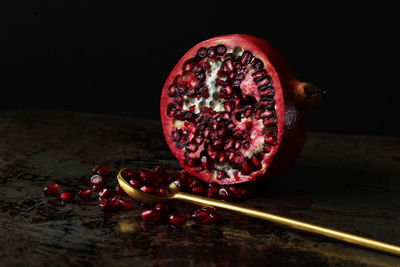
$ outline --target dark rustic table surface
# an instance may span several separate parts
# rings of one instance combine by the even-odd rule
[[[148,120],[126,117],[50,111],[10,110],[0,110],[0,266],[26,265],[33,266],[73,265],[164,266],[323,266],[400,266],[400,258],[279,226],[275,224],[230,213],[224,211],[225,223],[220,226],[194,224],[191,220],[181,230],[162,225],[145,232],[140,228],[142,207],[135,201],[133,210],[104,217],[94,201],[92,205],[79,201],[61,206],[53,205],[43,194],[43,187],[55,181],[59,182],[63,189],[78,189],[87,187],[92,167],[97,163],[104,163],[110,166],[114,174],[120,168],[128,166],[153,167],[160,164],[170,171],[180,167],[164,141],[159,120]],[[307,141],[300,157],[293,168],[281,177],[252,188],[253,196],[241,204],[278,214],[400,245],[400,138],[319,133],[309,133]],[[176,209],[189,212],[195,208],[188,204],[176,203]]]

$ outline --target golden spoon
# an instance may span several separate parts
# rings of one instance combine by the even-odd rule
[[[234,204],[214,199],[186,193],[184,192],[180,192],[177,186],[172,182],[168,187],[168,195],[165,197],[161,197],[145,193],[131,186],[124,178],[128,172],[137,172],[140,168],[126,168],[119,171],[117,177],[119,183],[122,188],[128,195],[134,199],[144,203],[153,203],[162,202],[168,200],[177,199],[203,206],[211,206],[233,211],[252,217],[258,218],[273,222],[293,228],[309,232],[318,234],[346,242],[352,243],[361,246],[398,255],[400,255],[400,247],[390,244],[359,236],[343,232],[333,229],[279,216]]]

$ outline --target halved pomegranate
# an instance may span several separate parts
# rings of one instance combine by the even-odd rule
[[[305,109],[316,105],[322,100],[322,91],[311,84],[300,82],[294,77],[289,66],[277,50],[269,43],[253,36],[241,34],[234,34],[217,37],[201,42],[186,53],[177,64],[167,79],[162,92],[160,109],[164,134],[170,149],[187,171],[205,181],[221,184],[232,184],[258,180],[273,177],[289,167],[296,159],[303,145],[305,137]]]

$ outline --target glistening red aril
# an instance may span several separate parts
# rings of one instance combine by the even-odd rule
[[[284,58],[270,43],[253,36],[241,34],[232,34],[213,38],[200,43],[188,51],[175,66],[166,81],[162,92],[160,108],[164,135],[171,150],[178,159],[184,169],[208,183],[233,184],[270,178],[279,174],[292,165],[304,144],[306,124],[306,108],[315,106],[321,102],[323,91],[308,83],[301,82],[296,79]],[[233,196],[238,197],[240,192],[234,191]],[[202,187],[194,190],[203,191]],[[210,189],[210,196],[215,195]]]
[[[75,196],[75,192],[71,190],[68,190],[60,194],[60,197],[62,201],[67,203],[68,202],[73,202]]]
[[[54,183],[54,184],[49,185],[44,188],[44,193],[47,197],[48,196],[58,197],[60,193],[60,186],[58,184]]]
[[[89,201],[91,199],[92,191],[91,189],[87,189],[85,190],[80,190],[78,194],[81,199],[85,201]]]

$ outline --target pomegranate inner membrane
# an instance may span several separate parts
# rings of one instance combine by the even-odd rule
[[[167,109],[167,114],[172,120],[171,138],[177,149],[182,151],[186,165],[197,171],[207,171],[215,181],[226,179],[238,178],[266,168],[268,155],[276,143],[278,130],[275,102],[274,98],[275,92],[271,76],[267,72],[262,61],[258,58],[252,55],[251,51],[244,50],[240,47],[228,48],[224,44],[200,48],[194,57],[184,62],[181,73],[176,75],[168,90],[169,99]]]

